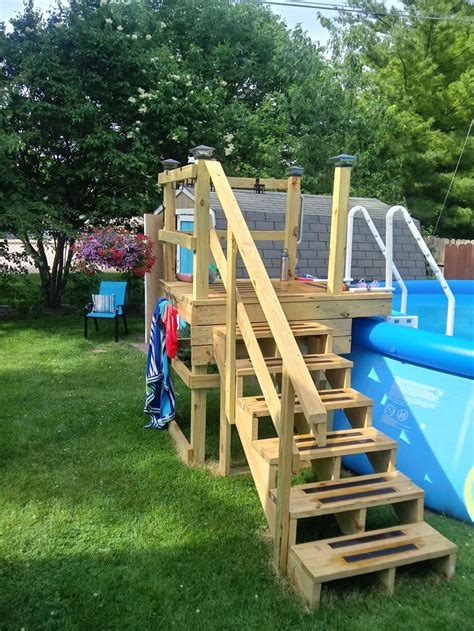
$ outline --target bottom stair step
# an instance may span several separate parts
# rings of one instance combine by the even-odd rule
[[[290,548],[288,560],[288,571],[297,587],[302,591],[309,605],[313,608],[319,604],[321,584],[329,581],[376,572],[388,591],[392,593],[396,567],[429,560],[436,561],[435,566],[447,578],[451,578],[454,573],[457,547],[426,523],[422,522],[408,525],[394,527],[320,541],[294,545]]]

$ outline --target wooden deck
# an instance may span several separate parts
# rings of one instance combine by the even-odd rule
[[[288,281],[272,280],[272,284],[288,320],[293,322],[314,321],[330,327],[333,333],[335,353],[348,353],[351,349],[351,338],[352,318],[357,317],[364,317],[390,314],[392,294],[384,292],[351,293],[347,291],[337,297],[328,294],[324,283],[306,283],[298,281]],[[165,295],[177,306],[181,318],[191,325],[191,363],[196,366],[203,366],[213,362],[212,329],[214,325],[224,325],[226,321],[226,293],[222,281],[209,286],[209,297],[205,300],[193,299],[192,284],[180,281],[168,282],[160,279],[161,295]],[[250,280],[239,279],[237,285],[252,323],[265,322],[265,318],[254,289]]]
[[[232,426],[236,429],[273,537],[273,564],[278,573],[287,573],[312,608],[318,605],[323,582],[374,572],[388,593],[392,593],[397,567],[431,559],[448,579],[454,572],[456,547],[423,522],[423,492],[395,468],[398,443],[372,426],[373,401],[351,386],[352,361],[340,356],[351,351],[352,318],[391,314],[392,294],[384,291],[346,292],[343,285],[351,157],[336,157],[327,282],[296,281],[301,169],[293,168],[286,182],[278,182],[288,192],[284,234],[273,232],[264,234],[269,241],[284,237],[282,249],[288,253],[287,281],[270,279],[255,244],[256,234],[251,232],[219,162],[200,158],[196,163],[161,173],[158,180],[164,187],[164,216],[152,221],[162,245],[156,249],[158,277],[147,281],[147,316],[149,324],[152,306],[161,294],[176,305],[181,318],[191,326],[190,335],[179,344],[190,346],[190,362],[177,357],[172,360],[173,370],[191,390],[191,424],[189,441],[176,422],[170,423],[170,433],[181,459],[188,464],[203,465],[206,457],[206,389],[217,387],[220,398],[218,474],[230,475]],[[172,183],[195,178],[194,232],[190,235],[176,231],[176,195]],[[297,520],[332,514],[343,536],[298,544]],[[381,530],[365,533],[367,511],[379,505],[393,505],[400,524]],[[371,474],[341,479],[341,463],[344,456],[364,454],[374,470]],[[176,245],[193,250],[193,283],[176,281]],[[211,182],[227,219],[227,231],[219,234],[209,224],[209,192]],[[304,462],[313,468],[314,480],[304,485],[292,485],[293,477]],[[331,417],[337,409],[344,413],[350,428],[333,430]],[[214,259],[223,281],[208,285],[208,265]],[[256,378],[261,394],[249,396],[243,381]],[[238,255],[251,279],[237,280]],[[259,436],[260,426],[274,424],[274,438]],[[216,362],[218,374],[207,366]],[[225,253],[220,239],[226,239]]]

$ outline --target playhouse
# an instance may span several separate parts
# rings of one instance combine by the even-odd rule
[[[191,390],[191,428],[189,441],[174,421],[169,429],[181,458],[189,465],[205,464],[206,393],[209,388],[220,388],[220,435],[219,474],[231,475],[231,427],[235,425],[274,541],[274,565],[277,572],[287,574],[311,608],[319,605],[322,583],[346,577],[372,573],[389,594],[394,590],[396,567],[426,561],[448,579],[454,574],[457,547],[423,521],[423,491],[396,468],[397,442],[372,426],[372,400],[350,386],[352,362],[340,355],[350,353],[352,318],[391,314],[392,294],[387,291],[348,292],[343,285],[352,157],[344,155],[336,157],[326,280],[303,282],[295,278],[299,232],[302,169],[292,166],[287,179],[228,177],[208,146],[194,148],[195,162],[182,167],[170,159],[157,180],[163,188],[163,213],[145,216],[145,230],[155,241],[156,266],[146,280],[146,329],[148,333],[155,300],[164,295],[178,308],[180,318],[190,325],[190,366],[177,357],[172,362],[173,371]],[[233,191],[246,189],[258,198],[262,191],[280,191],[286,194],[284,230],[250,230]],[[307,518],[334,514],[341,535],[299,543],[299,525]],[[255,242],[279,242],[287,260],[276,278],[271,278]],[[380,505],[392,505],[397,518],[390,527],[366,531],[367,510]],[[341,458],[362,453],[366,458],[370,473],[348,477],[341,474]],[[182,185],[193,189],[192,214],[177,210],[177,188]],[[211,187],[224,214],[227,226],[217,229],[210,208]],[[351,428],[337,431],[332,428],[333,412],[342,410]],[[293,476],[303,467],[312,469],[314,481],[293,485]],[[185,264],[192,265],[192,283],[176,280],[177,265]],[[243,385],[248,378],[258,383],[259,393],[247,396]],[[221,280],[209,284],[209,262],[216,264]],[[262,428],[270,423],[276,431],[272,438],[262,437]],[[245,268],[245,277],[238,278],[237,270]],[[207,369],[217,364],[218,372]]]

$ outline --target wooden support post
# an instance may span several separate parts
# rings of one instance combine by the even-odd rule
[[[393,471],[396,469],[396,462],[397,450],[395,449],[386,450],[377,452],[370,452],[366,454],[373,468],[375,473],[383,473]]]
[[[293,455],[294,412],[295,400],[295,391],[290,379],[285,365],[283,365],[282,382],[281,413],[281,420],[279,438],[279,450],[275,528],[274,555],[274,564],[278,574],[286,571],[288,555],[288,548],[290,533],[290,489],[292,473]]]
[[[386,593],[391,596],[394,592],[396,569],[397,568],[393,567],[377,572],[377,577],[380,585],[385,592]]]
[[[203,160],[197,160],[197,177],[195,187],[194,231],[196,241],[196,252],[193,258],[193,300],[200,300],[208,298],[209,279],[209,260],[210,256],[209,233],[210,226],[209,219],[210,178]]]
[[[423,498],[417,498],[415,499],[404,502],[393,504],[393,507],[400,521],[400,523],[405,524],[422,522],[424,517],[424,502]]]
[[[349,195],[351,172],[351,166],[354,161],[353,156],[337,156],[334,180],[332,210],[328,268],[328,275],[327,292],[333,295],[341,295],[343,292],[343,287],[347,231]]]
[[[145,343],[148,342],[151,323],[154,307],[159,297],[159,287],[160,273],[163,263],[163,253],[161,245],[158,240],[158,230],[163,226],[163,218],[162,213],[157,215],[149,214],[144,215],[144,233],[151,238],[153,242],[153,254],[156,260],[151,271],[145,275]]]
[[[207,396],[207,390],[203,389],[195,389],[191,391],[191,424],[190,441],[193,452],[193,463],[196,465],[204,464],[205,458],[206,412]],[[207,366],[196,366],[192,370],[193,374],[202,374],[207,370]]]
[[[354,510],[337,513],[334,515],[343,534],[354,534],[359,532],[363,532],[365,528],[367,509],[363,508],[363,509]]]
[[[297,256],[297,243],[299,231],[299,221],[301,202],[301,176],[304,170],[300,167],[291,167],[288,181],[287,200],[285,222],[285,231],[284,248],[288,253],[288,280],[293,280],[296,274]]]
[[[194,233],[196,241],[196,251],[193,258],[193,300],[208,299],[209,275],[209,254],[210,250],[209,239],[209,213],[210,179],[203,160],[197,160],[195,164],[197,169],[197,176],[195,188]],[[194,464],[199,465],[205,462],[205,450],[207,391],[203,390],[192,390],[191,397],[191,442],[194,458]],[[207,374],[207,366],[192,366],[192,374]]]
[[[236,275],[237,245],[230,229],[229,228],[227,242],[227,268],[226,273],[227,277],[226,288],[227,293],[226,312],[226,337],[225,360],[225,394],[226,406],[225,410],[227,419],[230,424],[234,424],[235,420],[236,390],[236,316],[237,312],[236,305]]]
[[[219,444],[219,462],[217,470],[218,474],[222,476],[226,476],[230,474],[231,464],[231,426],[227,420],[225,408],[226,403],[225,388],[225,343],[220,336],[214,335],[213,344],[214,355],[220,374],[220,421]]]
[[[172,183],[163,184],[164,194],[163,202],[164,222],[164,229],[170,231],[176,231],[176,193],[172,186]],[[168,243],[163,243],[163,279],[166,281],[174,281],[176,273],[176,252],[175,245]]]
[[[330,458],[317,459],[312,461],[311,464],[313,471],[318,481],[323,481],[339,479],[341,472],[341,457],[328,457]]]
[[[454,575],[455,571],[456,561],[456,553],[454,553],[440,558],[432,561],[432,564],[435,570],[444,578],[448,580],[452,579]]]
[[[225,395],[225,377],[221,375],[220,384],[220,427],[219,450],[219,458],[218,473],[222,476],[227,476],[230,474],[231,462],[231,431],[232,427],[226,418],[225,406],[227,398]]]

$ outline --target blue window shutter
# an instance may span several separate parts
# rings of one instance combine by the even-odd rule
[[[188,274],[193,274],[193,253],[189,250],[180,246],[179,247],[179,267],[178,272]],[[187,221],[180,221],[180,231],[192,231],[194,228],[194,224],[193,220]]]

